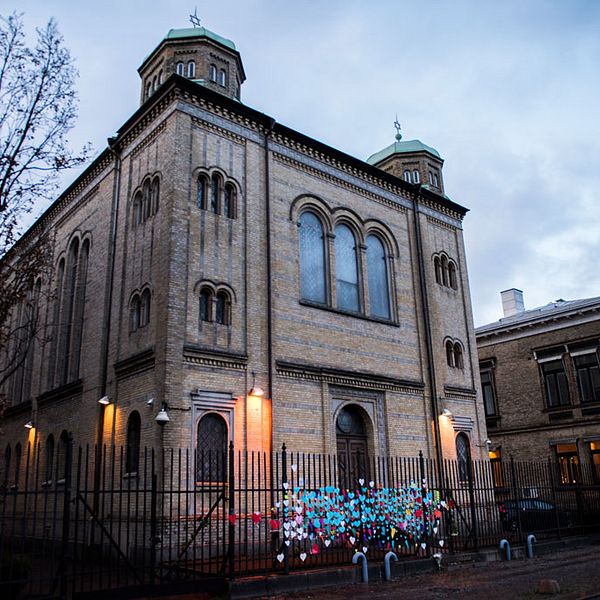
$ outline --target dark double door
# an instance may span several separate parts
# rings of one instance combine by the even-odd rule
[[[337,449],[338,471],[339,480],[338,487],[343,488],[355,489],[360,486],[359,479],[368,480],[369,473],[367,440],[366,437],[352,436],[345,436],[337,434]]]

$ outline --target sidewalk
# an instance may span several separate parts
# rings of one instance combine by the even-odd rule
[[[354,600],[370,599],[385,600],[440,600],[448,598],[483,600],[498,600],[548,598],[566,600],[578,600],[596,596],[600,600],[600,545],[590,545],[558,552],[537,558],[516,560],[508,562],[489,562],[451,566],[440,573],[435,573],[408,575],[401,579],[386,583],[366,584],[319,589],[309,592],[271,596],[271,600],[307,600],[311,599]],[[550,596],[537,594],[536,590],[540,579],[555,579],[560,583],[561,593]]]

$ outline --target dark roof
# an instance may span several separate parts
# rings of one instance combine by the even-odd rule
[[[578,312],[592,310],[600,310],[600,296],[590,298],[571,300],[566,300],[560,299],[543,306],[527,310],[522,311],[510,316],[502,318],[495,322],[478,327],[474,330],[477,336],[525,326],[531,326],[558,318],[563,318],[573,312]]]

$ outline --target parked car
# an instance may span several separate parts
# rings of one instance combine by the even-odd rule
[[[539,499],[521,499],[504,501],[499,504],[499,512],[503,527],[507,531],[517,531],[521,527],[522,532],[529,532],[572,527],[574,522],[573,515],[570,511],[557,507],[554,503]]]

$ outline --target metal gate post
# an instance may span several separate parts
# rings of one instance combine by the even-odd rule
[[[287,482],[287,457],[286,446],[283,442],[282,449],[282,484],[284,501],[288,499]],[[289,562],[288,547],[285,543],[283,548],[284,554],[284,573],[289,575]],[[283,522],[284,524],[287,517],[288,510],[285,504],[283,504],[283,515],[284,517]]]
[[[157,474],[153,468],[151,478],[150,520],[150,540],[151,544],[150,563],[150,585],[155,585],[156,567],[156,555],[158,543],[157,526],[157,497],[158,491]],[[152,461],[152,468],[154,465],[154,461]]]
[[[60,598],[67,598],[67,553],[69,540],[70,524],[71,492],[72,450],[73,436],[69,432],[65,452],[65,478],[62,521],[62,536],[59,567],[60,577]]]
[[[471,517],[473,542],[475,551],[479,550],[478,540],[477,513],[475,505],[475,499],[473,479],[473,463],[470,457],[467,463],[468,477],[468,487]]]
[[[228,452],[229,459],[228,470],[228,483],[229,487],[228,508],[228,515],[235,515],[235,502],[234,495],[235,491],[234,478],[235,473],[234,464],[234,448],[233,441],[230,441]],[[229,574],[229,579],[233,581],[235,566],[235,520],[232,524],[232,519],[228,519],[228,556],[229,560],[228,564]]]
[[[429,533],[427,508],[424,500],[427,489],[424,458],[422,451],[419,451],[419,462],[421,485],[421,493],[422,503],[421,507],[422,512],[423,530],[425,536],[426,548],[426,553],[428,557],[431,556],[431,546]]]

